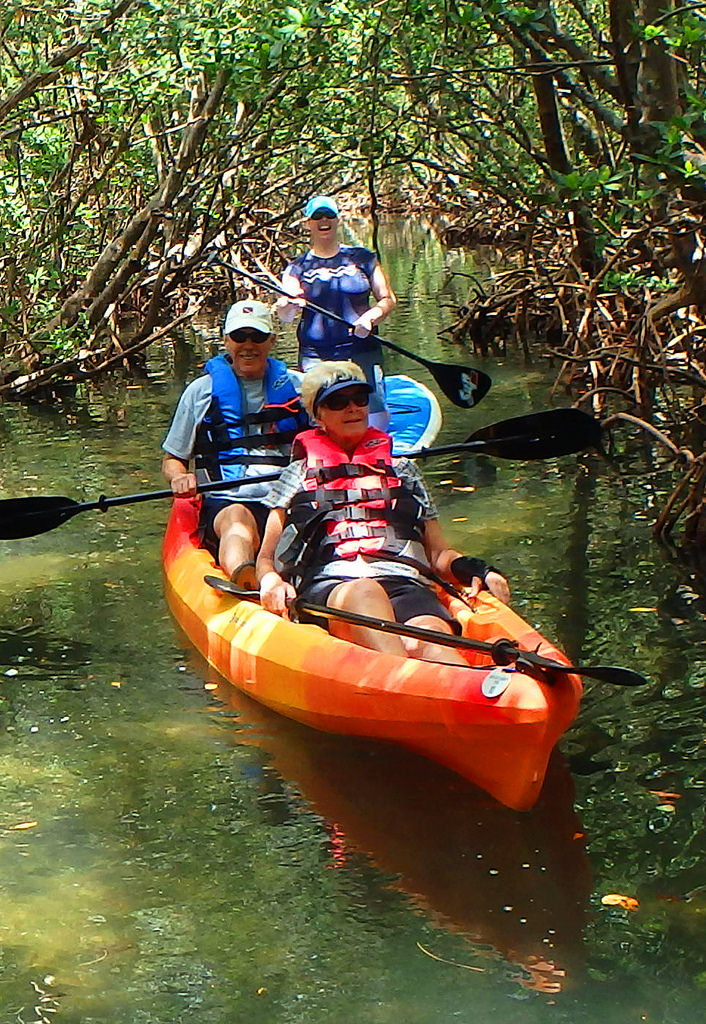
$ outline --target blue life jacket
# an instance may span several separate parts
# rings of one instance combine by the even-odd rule
[[[308,418],[301,405],[300,399],[283,362],[268,357],[264,380],[265,403],[260,413],[242,414],[243,398],[240,384],[227,355],[221,354],[209,360],[204,368],[212,377],[212,399],[207,413],[197,431],[195,450],[197,468],[206,470],[212,479],[239,479],[245,475],[247,466],[258,465],[269,468],[286,465],[289,460],[289,447],[294,436],[308,425]],[[253,433],[252,427],[260,428]]]

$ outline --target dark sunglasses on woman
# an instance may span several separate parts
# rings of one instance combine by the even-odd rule
[[[256,344],[261,344],[267,341],[269,335],[256,330],[242,329],[230,333],[229,337],[235,344],[243,343],[249,340]]]
[[[331,212],[331,211],[323,209],[315,210],[311,215],[311,220],[332,219],[336,219],[336,215]]]
[[[320,404],[325,407],[333,411],[343,411],[351,403],[360,408],[368,406],[370,399],[370,392],[366,389],[357,389],[355,390],[343,390],[326,397]]]

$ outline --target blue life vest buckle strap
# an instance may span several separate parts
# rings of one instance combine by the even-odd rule
[[[258,425],[270,425],[296,416],[304,410],[297,399],[297,405],[290,409],[288,404],[271,405],[267,403],[261,411],[245,414],[236,419],[227,419],[223,414],[218,403],[218,411],[222,419],[215,418],[210,428],[210,432],[217,435],[228,434],[228,428]],[[295,433],[301,432],[301,427]],[[216,397],[215,402],[219,402]]]
[[[235,439],[228,439],[217,447],[222,451],[244,449],[255,447],[261,448],[270,447],[279,447],[292,441],[299,431],[295,429],[291,430],[244,435]]]
[[[287,402],[281,403],[267,402],[260,411],[246,414],[235,425],[270,424],[293,418],[297,419],[299,423],[299,429],[296,433],[300,432],[302,421],[306,422],[308,418],[304,412],[300,399],[298,397]]]

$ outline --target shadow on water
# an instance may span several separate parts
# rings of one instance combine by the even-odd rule
[[[289,720],[256,703],[224,680],[180,635],[181,644],[189,649],[189,668],[207,682],[218,704],[208,709],[233,720],[231,743],[253,745],[264,751],[285,785],[293,783],[305,804],[324,820],[329,836],[329,868],[355,873],[361,855],[386,876],[378,883],[404,893],[439,926],[466,937],[473,965],[452,964],[484,971],[483,963],[503,961],[510,978],[525,988],[552,994],[571,987],[584,975],[583,933],[585,904],[592,887],[592,874],[584,848],[585,838],[573,805],[574,789],[564,758],[555,751],[540,800],[530,813],[512,812],[455,774],[399,747],[321,733]],[[262,781],[264,798],[282,815],[282,791],[267,772]],[[421,949],[434,959],[434,950]]]
[[[0,672],[10,679],[17,675],[21,667],[23,679],[34,677],[45,679],[49,675],[58,678],[74,678],[78,667],[89,663],[90,659],[91,645],[83,642],[54,637],[46,633],[43,628],[34,624],[27,624],[11,631],[0,629]]]

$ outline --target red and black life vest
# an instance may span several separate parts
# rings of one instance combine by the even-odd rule
[[[367,556],[401,553],[410,542],[423,543],[422,505],[397,475],[393,466],[390,436],[374,428],[369,428],[350,457],[323,431],[317,428],[298,434],[293,447],[292,459],[305,458],[307,467],[304,488],[293,499],[289,507],[278,558],[279,563],[289,576],[301,576],[333,560]]]

